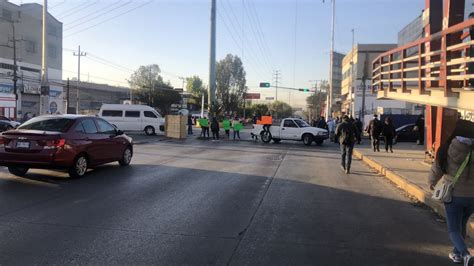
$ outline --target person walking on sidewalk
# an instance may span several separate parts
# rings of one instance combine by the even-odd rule
[[[378,119],[376,114],[374,114],[374,118],[370,121],[368,127],[367,126],[367,131],[371,139],[372,147],[374,152],[377,151],[379,152],[380,150],[379,146],[380,144],[380,140],[379,138],[382,131],[382,127],[381,123]]]
[[[356,138],[356,129],[354,125],[350,120],[350,119],[347,115],[343,117],[342,123],[339,124],[336,129],[336,137],[340,143],[341,157],[341,167],[346,174],[349,174],[351,166],[353,150]]]
[[[193,119],[191,114],[189,114],[188,117],[187,121],[188,129],[188,135],[193,135]]]
[[[211,126],[212,136],[213,140],[219,140],[219,133],[220,129],[219,124],[216,117],[213,117],[212,119]]]
[[[393,139],[394,139],[396,135],[396,131],[391,118],[386,116],[382,131],[382,135],[384,136],[385,148],[387,154],[390,148],[390,152],[393,153]]]
[[[428,181],[431,190],[434,190],[435,186],[442,178],[453,183],[452,196],[452,200],[448,203],[444,203],[446,211],[448,232],[450,238],[454,246],[453,251],[449,254],[449,258],[456,263],[463,263],[470,266],[474,266],[474,256],[472,258],[465,241],[466,237],[466,228],[470,217],[474,211],[474,123],[466,120],[459,120],[452,134],[448,139],[438,150],[435,162],[432,166]]]

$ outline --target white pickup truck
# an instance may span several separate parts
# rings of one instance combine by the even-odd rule
[[[281,120],[281,124],[271,125],[268,131],[264,130],[263,125],[254,125],[253,129],[252,134],[256,136],[260,136],[263,142],[268,143],[272,140],[276,143],[280,142],[282,140],[286,140],[303,141],[305,145],[310,146],[313,141],[319,145],[321,145],[324,141],[324,140],[329,138],[328,131],[320,128],[312,127],[307,123],[301,119],[293,118],[288,118]]]

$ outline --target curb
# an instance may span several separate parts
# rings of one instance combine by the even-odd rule
[[[431,199],[431,193],[426,191],[417,185],[412,183],[408,179],[386,167],[381,164],[375,160],[369,157],[364,155],[356,149],[353,150],[353,156],[362,161],[370,167],[374,169],[379,173],[389,180],[394,183],[408,194],[414,197],[421,202],[446,219],[444,204],[438,202]],[[468,225],[467,234],[470,238],[474,238],[474,222],[472,218]]]

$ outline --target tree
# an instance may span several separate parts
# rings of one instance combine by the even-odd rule
[[[203,82],[201,78],[198,76],[187,77],[186,80],[187,83],[186,88],[187,92],[191,93],[193,96],[200,97],[204,94],[208,93],[203,85]]]
[[[267,114],[269,110],[269,108],[267,104],[254,104],[256,105],[252,105],[253,113],[255,115],[262,115],[262,116]]]
[[[320,117],[323,112],[325,107],[325,103],[327,95],[326,91],[327,92],[329,88],[329,85],[327,81],[323,81],[320,86],[318,90],[307,98],[306,100],[309,112],[309,118],[313,118],[312,119]]]
[[[282,118],[291,117],[293,113],[293,111],[290,105],[284,102],[279,101],[275,101],[269,105],[269,110],[274,118]]]
[[[208,93],[206,88],[204,87],[202,79],[198,76],[193,76],[191,77],[186,78],[187,85],[186,86],[186,90],[192,94],[192,98],[187,102],[193,104],[198,108],[200,109],[202,104],[202,100],[201,99],[204,94],[204,98],[205,106],[206,106]]]
[[[133,73],[128,81],[130,85],[134,90],[133,95],[134,100],[143,103],[147,103],[148,105],[157,109],[164,115],[169,114],[171,109],[171,105],[181,101],[181,95],[173,89],[169,82],[165,82],[160,74],[160,69],[158,65],[154,64],[153,65],[141,66]]]
[[[244,96],[248,89],[246,86],[246,74],[241,60],[239,57],[228,54],[225,58],[217,62],[216,71],[216,80],[217,84],[216,99],[222,107],[222,110],[228,114],[230,114],[238,110],[239,106],[244,102]]]

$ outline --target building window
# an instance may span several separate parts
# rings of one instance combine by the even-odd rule
[[[2,11],[2,17],[3,19],[8,21],[12,21],[12,12],[10,10],[4,9]]]
[[[0,68],[3,69],[13,70],[14,68],[14,66],[10,64],[2,63],[0,63]]]
[[[47,28],[48,35],[54,36],[55,37],[59,37],[60,33],[59,35],[59,29],[58,27],[51,24],[48,24],[48,30]]]
[[[50,44],[49,46],[48,44],[48,56],[52,58],[57,58],[58,56],[56,46]]]
[[[26,52],[31,53],[36,53],[36,43],[35,41],[31,41],[27,40],[26,42],[25,40],[25,48]]]

